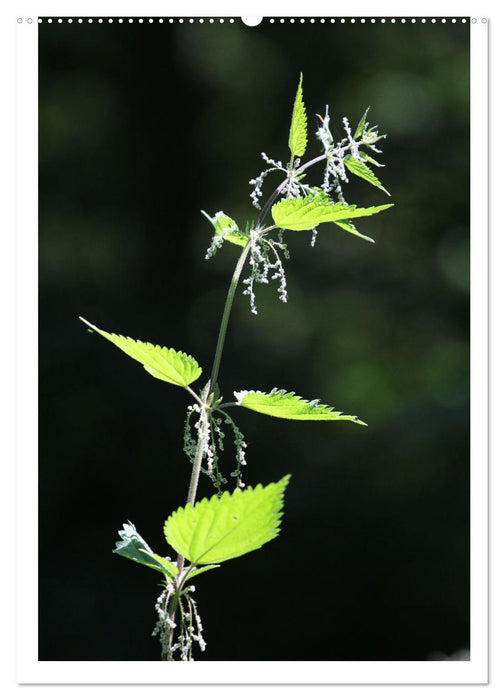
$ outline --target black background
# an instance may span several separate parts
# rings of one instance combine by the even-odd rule
[[[355,124],[370,103],[370,120],[387,134],[379,177],[392,194],[393,209],[361,222],[360,229],[377,240],[374,246],[325,224],[312,250],[309,233],[289,233],[291,259],[287,264],[289,304],[281,304],[272,285],[257,290],[259,316],[251,316],[247,298],[237,294],[220,377],[221,390],[229,401],[233,390],[285,388],[361,417],[369,426],[284,422],[244,411],[233,413],[249,442],[246,484],[267,483],[291,472],[281,536],[263,548],[203,576],[195,582],[207,644],[204,660],[423,660],[469,647],[469,23],[394,23],[269,23],[250,29],[240,22],[148,23],[76,23],[39,25],[40,209],[40,427],[39,660],[147,660],[159,658],[159,644],[150,634],[155,623],[156,573],[111,554],[120,524],[130,519],[157,553],[171,555],[161,532],[165,518],[184,501],[191,467],[182,452],[182,429],[188,394],[157,380],[77,321],[80,314],[101,328],[190,352],[209,374],[225,293],[239,248],[228,245],[210,262],[203,260],[212,232],[199,210],[224,211],[243,224],[254,217],[248,181],[264,168],[260,152],[286,161],[290,114],[300,71],[303,75],[310,137],[307,158],[319,154],[315,116],[329,104],[335,131],[342,137],[341,116]],[[383,192],[355,179],[345,188],[346,200],[364,206],[390,201]],[[212,494],[211,482],[203,476],[198,497]],[[264,185],[265,196],[280,182],[274,174]],[[321,173],[312,169],[310,182],[320,185]],[[233,468],[230,448],[226,468]]]

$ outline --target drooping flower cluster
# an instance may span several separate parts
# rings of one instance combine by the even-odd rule
[[[212,217],[202,210],[203,215],[208,219],[213,226],[215,232],[213,236],[209,247],[206,252],[205,259],[208,260],[215,255],[218,250],[222,247],[224,241],[232,239],[234,237],[239,239],[243,237],[236,222],[222,211],[218,212]]]
[[[168,610],[170,600],[175,591],[173,584],[166,578],[161,593],[156,600],[155,609],[158,616],[157,622],[152,632],[152,636],[159,636],[162,649],[162,658],[167,658],[170,645],[169,641],[171,630],[176,629],[176,624],[170,618]]]
[[[191,594],[195,591],[195,586],[189,586],[180,597],[180,605],[181,609],[180,622],[180,633],[175,644],[171,648],[172,654],[179,651],[181,661],[193,661],[192,650],[193,642],[197,642],[202,652],[205,651],[206,643],[203,637],[203,627],[201,619],[197,609],[196,601]]]
[[[353,135],[348,118],[343,116],[342,121],[346,136],[335,144],[333,136],[329,126],[330,119],[327,105],[325,116],[317,115],[321,123],[316,132],[316,137],[321,141],[326,159],[323,182],[320,188],[327,193],[335,191],[339,201],[345,203],[341,186],[341,182],[348,182],[347,170],[349,157],[363,164],[369,162],[378,167],[384,167],[360,148],[365,147],[377,153],[382,153],[375,145],[378,140],[387,136],[379,135],[376,126],[370,127],[366,119],[369,110],[368,106]]]
[[[301,163],[299,158],[293,159],[292,163],[285,165],[280,161],[276,161],[270,158],[262,151],[261,156],[270,167],[263,171],[256,177],[249,181],[254,187],[250,195],[254,208],[261,209],[260,199],[263,195],[262,188],[265,179],[268,174],[276,171],[284,173],[286,177],[279,194],[282,197],[292,198],[300,196],[306,196],[312,193],[312,188],[307,184],[302,182],[304,175],[299,170]]]
[[[192,463],[196,456],[197,443],[201,440],[202,444],[202,459],[205,465],[200,470],[209,476],[219,495],[222,493],[222,486],[228,483],[228,479],[223,475],[220,469],[220,457],[225,447],[224,441],[226,436],[224,426],[229,425],[233,434],[233,438],[235,449],[236,468],[230,473],[231,477],[236,479],[236,487],[244,488],[245,484],[242,479],[242,467],[246,465],[245,451],[247,446],[244,436],[229,415],[223,410],[219,408],[209,415],[206,410],[201,408],[198,404],[188,406],[184,429],[184,438],[183,451]],[[199,416],[192,427],[191,420],[194,413]],[[192,435],[192,428],[196,430],[197,440]]]
[[[287,303],[287,288],[285,272],[280,255],[281,252],[285,259],[289,259],[289,252],[280,234],[279,239],[275,241],[252,229],[250,233],[250,252],[249,261],[250,269],[249,276],[242,281],[246,288],[242,294],[250,296],[251,313],[257,314],[257,307],[255,301],[254,283],[269,284],[270,274],[272,280],[279,280],[278,292],[280,301]]]
[[[173,632],[178,625],[169,617],[169,604],[172,597],[175,593],[175,589],[172,583],[167,579],[163,585],[163,589],[156,602],[155,609],[158,615],[158,620],[151,635],[159,637],[162,649],[162,658],[173,658],[177,651],[181,661],[194,661],[192,650],[194,641],[198,643],[202,652],[206,649],[206,643],[203,637],[203,628],[194,597],[191,595],[196,591],[193,585],[188,587],[180,594],[177,602],[180,610],[180,632],[175,642],[171,641],[174,637]]]
[[[230,473],[230,476],[235,478],[237,488],[244,488],[245,484],[242,479],[242,467],[246,465],[246,451],[247,445],[243,434],[235,423],[228,414],[222,411],[225,416],[225,423],[231,427],[233,434],[235,450],[235,456],[236,466],[235,470]]]

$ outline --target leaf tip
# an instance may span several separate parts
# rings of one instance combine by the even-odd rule
[[[81,316],[77,317],[85,324],[88,326],[87,331],[91,333],[95,332],[93,331],[98,331],[97,327],[92,324],[86,320],[86,319]]]

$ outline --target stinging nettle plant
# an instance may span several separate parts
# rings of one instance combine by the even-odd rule
[[[257,549],[278,535],[281,522],[284,494],[291,475],[285,476],[275,483],[245,488],[242,472],[245,462],[246,441],[228,409],[241,408],[288,420],[347,421],[367,425],[355,416],[346,415],[316,400],[307,401],[290,392],[275,388],[270,391],[245,390],[234,392],[234,401],[224,402],[217,383],[230,312],[243,269],[248,264],[243,293],[249,297],[252,314],[257,314],[255,285],[277,280],[280,301],[287,302],[287,286],[283,260],[288,258],[288,249],[283,237],[285,231],[312,231],[311,246],[315,244],[318,225],[331,222],[345,231],[370,242],[375,241],[357,230],[353,220],[376,214],[394,205],[390,204],[362,208],[345,202],[341,184],[348,182],[348,172],[363,179],[388,194],[370,166],[382,167],[370,153],[380,153],[376,143],[385,137],[367,122],[368,107],[353,133],[347,118],[342,120],[346,136],[336,142],[331,131],[328,107],[324,116],[316,115],[319,121],[316,136],[322,145],[322,154],[302,163],[308,142],[306,109],[304,105],[301,74],[295,99],[288,140],[290,159],[286,164],[261,154],[268,167],[249,183],[254,186],[250,197],[259,213],[254,223],[242,227],[220,210],[213,217],[202,211],[215,230],[205,258],[210,259],[226,242],[241,248],[226,298],[210,378],[199,392],[191,387],[203,372],[196,360],[186,353],[101,330],[81,317],[91,331],[97,332],[143,366],[154,378],[184,388],[193,400],[188,407],[182,449],[193,464],[186,505],[173,512],[164,523],[164,536],[176,554],[174,559],[154,553],[131,522],[124,524],[113,552],[157,571],[162,577],[161,592],[155,604],[158,620],[153,632],[160,639],[162,660],[192,660],[194,641],[204,652],[203,628],[194,597],[193,578],[216,567],[222,563]],[[222,490],[229,480],[220,469],[226,433],[234,443],[234,467],[229,476],[236,482],[233,492]],[[201,473],[209,476],[218,492],[210,498],[195,502]],[[265,177],[282,172],[282,180],[262,206],[261,201]],[[321,186],[310,185],[306,180],[307,171],[319,163],[324,165]],[[273,222],[264,222],[269,213]]]

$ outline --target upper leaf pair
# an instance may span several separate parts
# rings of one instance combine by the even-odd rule
[[[202,370],[194,358],[182,352],[104,331],[80,317],[89,327],[113,343],[129,356],[141,363],[148,372],[156,378],[186,388],[201,375]],[[245,391],[235,392],[236,404],[254,411],[275,417],[294,420],[314,420],[321,421],[347,420],[366,425],[355,416],[346,415],[324,404],[320,404],[318,400],[308,401],[294,394],[274,388],[269,394],[259,391]]]

